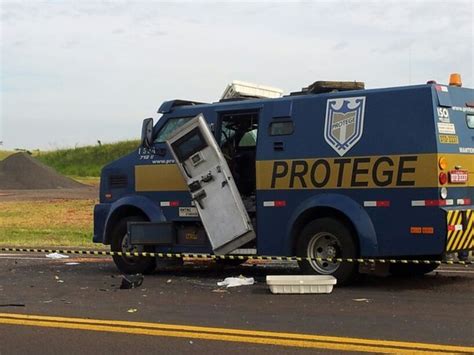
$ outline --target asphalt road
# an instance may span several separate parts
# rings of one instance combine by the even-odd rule
[[[14,190],[0,190],[0,202],[20,201],[53,200],[61,200],[92,199],[96,200],[98,197],[98,186],[87,186],[89,185],[80,188],[48,189],[40,189],[36,190],[32,189]]]
[[[141,287],[128,290],[120,290],[121,277],[110,259],[103,257],[48,260],[42,254],[14,255],[0,254],[0,354],[39,353],[82,353],[87,349],[108,353],[125,353],[151,351],[158,353],[206,352],[210,354],[233,353],[318,353],[339,352],[343,350],[383,352],[400,352],[414,350],[436,350],[435,344],[468,347],[474,347],[474,266],[445,266],[423,278],[367,277],[351,287],[336,287],[330,295],[272,295],[264,282],[267,274],[286,274],[299,272],[292,264],[266,264],[225,267],[202,262],[186,265],[182,268],[171,267],[146,277]],[[256,285],[227,289],[217,286],[217,282],[229,276],[241,275],[256,278]],[[80,263],[76,265],[66,265],[72,262]],[[438,350],[448,351],[447,346]]]

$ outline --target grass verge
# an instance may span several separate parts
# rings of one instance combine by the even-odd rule
[[[15,152],[9,151],[1,151],[0,149],[0,161],[5,159],[6,158],[10,155],[14,153]]]
[[[59,173],[70,176],[83,177],[95,177],[100,176],[100,172],[103,166],[137,149],[140,141],[133,140],[129,141],[125,141],[109,144],[105,144],[94,146],[90,146],[67,149],[63,149],[47,152],[38,152],[34,157],[42,162],[58,171]]]
[[[100,184],[100,177],[93,177],[89,176],[85,177],[79,176],[67,176],[81,183],[86,185],[98,187]]]
[[[98,248],[103,245],[92,243],[93,225],[93,207],[96,202],[95,200],[53,200],[49,201],[22,201],[0,202],[0,245],[5,246],[50,247],[65,247]]]

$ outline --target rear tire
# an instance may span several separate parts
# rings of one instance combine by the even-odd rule
[[[296,251],[298,256],[310,258],[355,258],[357,255],[357,248],[350,230],[346,225],[333,218],[324,217],[314,220],[305,226],[300,235],[297,242]],[[338,279],[338,284],[347,284],[355,280],[358,273],[358,267],[357,263],[351,262],[334,262],[310,260],[304,260],[299,262],[300,269],[306,274],[331,275]]]
[[[144,246],[131,247],[128,242],[127,225],[128,222],[135,222],[146,221],[145,217],[137,216],[130,216],[120,220],[116,225],[112,231],[111,240],[111,251],[132,252],[143,252],[147,251]],[[137,273],[147,274],[152,273],[156,267],[156,259],[151,257],[141,257],[113,255],[113,259],[118,269],[125,274],[139,274]]]
[[[405,277],[410,276],[421,276],[435,270],[439,265],[437,264],[400,264],[390,264],[390,273],[395,276],[401,276]]]

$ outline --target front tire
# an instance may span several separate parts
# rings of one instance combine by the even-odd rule
[[[318,258],[355,258],[357,255],[357,247],[355,243],[350,229],[344,224],[337,219],[325,217],[317,219],[311,222],[304,227],[298,239],[296,249],[298,256],[305,257],[313,259]],[[356,279],[358,267],[357,263],[351,262],[331,262],[324,260],[304,260],[299,262],[300,269],[306,274],[331,275],[338,279],[338,284],[347,284]]]
[[[144,246],[131,246],[128,241],[127,224],[129,222],[137,222],[146,221],[145,217],[135,216],[130,216],[120,220],[112,231],[111,248],[112,251],[130,252],[142,252],[146,251]],[[156,267],[156,259],[151,257],[141,257],[113,255],[113,259],[118,269],[125,274],[136,274],[140,273],[145,274],[152,273]]]

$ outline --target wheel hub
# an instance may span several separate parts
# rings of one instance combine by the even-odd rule
[[[139,253],[144,251],[144,250],[143,246],[134,246],[129,243],[129,237],[126,233],[122,240],[121,247],[121,251],[125,253],[127,252],[129,253],[133,253],[137,252]],[[138,259],[138,257],[134,256],[130,256],[122,255],[122,258],[131,264],[135,263]]]
[[[336,256],[336,248],[333,246],[328,246],[327,251],[326,253],[328,258],[335,258]]]
[[[321,232],[313,236],[308,244],[307,251],[307,256],[312,259],[309,262],[311,267],[320,274],[333,274],[340,266],[340,262],[329,261],[326,259],[333,259],[341,256],[341,247],[338,238],[331,233]]]
[[[130,245],[129,240],[128,234],[126,234],[122,240],[122,252],[134,252],[134,249],[137,249],[131,246],[133,245]]]

